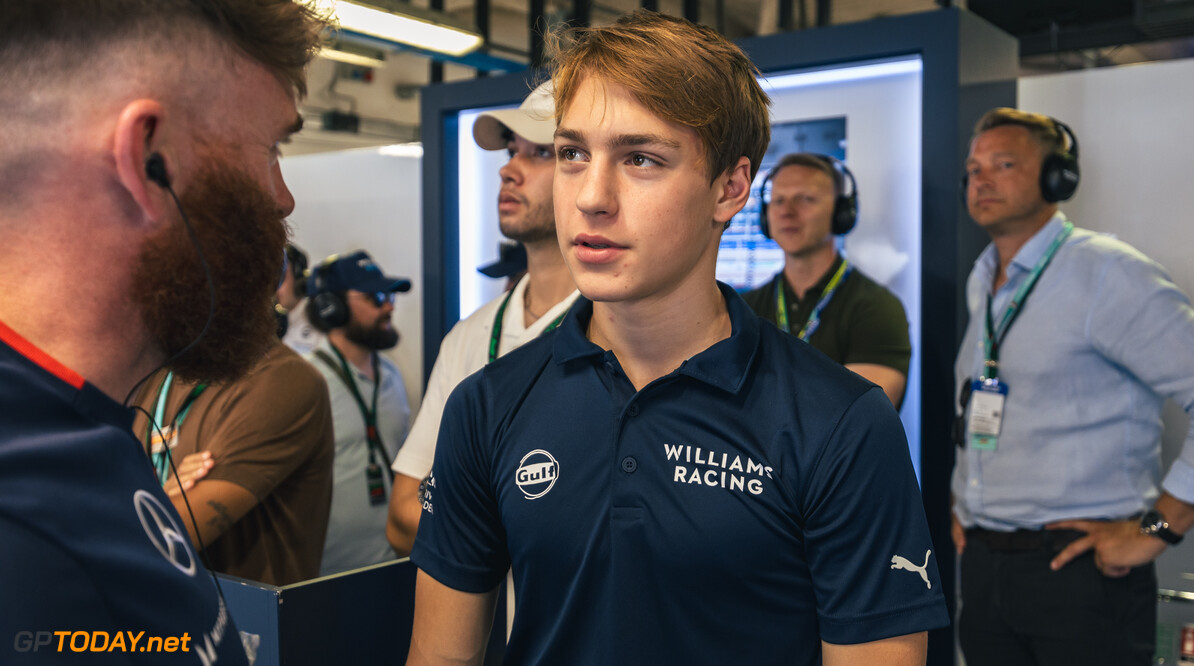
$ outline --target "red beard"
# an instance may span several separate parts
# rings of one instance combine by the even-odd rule
[[[248,176],[223,159],[211,158],[181,198],[181,206],[189,219],[197,241],[193,241],[184,223],[176,223],[147,239],[135,267],[133,297],[153,343],[168,357],[167,365],[180,379],[198,382],[217,382],[238,379],[263,356],[276,336],[272,300],[281,275],[287,228],[276,203]],[[205,270],[194,243],[201,247],[209,270]],[[214,300],[209,296],[208,273],[214,288]]]

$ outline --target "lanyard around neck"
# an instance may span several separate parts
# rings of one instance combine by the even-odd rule
[[[1029,275],[1014,294],[1000,322],[998,329],[993,326],[992,303],[995,294],[989,294],[987,299],[985,324],[983,341],[985,354],[985,360],[982,379],[992,379],[996,377],[999,361],[1000,348],[1012,324],[1018,316],[1039,278],[1065,240],[1073,230],[1073,223],[1066,221],[1045,252],[1036,264]]]
[[[797,334],[800,339],[807,342],[818,328],[821,320],[821,314],[833,297],[838,287],[842,284],[852,271],[852,266],[844,258],[838,268],[826,286],[808,319]],[[776,303],[776,313],[777,323],[784,332],[791,332],[788,319],[788,310],[785,293],[783,271],[775,277]]]
[[[169,451],[170,447],[168,441],[182,424],[196,400],[203,392],[207,388],[207,384],[199,384],[195,386],[184,400],[173,422],[167,427],[163,428],[159,425],[165,423],[165,414],[169,391],[174,377],[173,372],[168,372],[159,388],[153,421],[147,424],[146,437],[146,445],[150,455],[152,463],[158,475],[160,484],[165,484],[169,474]],[[162,451],[153,452],[153,433],[156,423],[163,434]]]
[[[517,287],[517,284],[509,290],[508,290],[499,307],[495,315],[488,348],[488,358],[487,363],[491,363],[498,358],[500,342],[505,311],[513,294]],[[541,334],[547,333],[558,327],[566,315],[568,310],[566,309],[561,313],[544,329]]]
[[[339,362],[341,372],[337,373],[350,391],[357,404],[365,423],[368,447],[369,463],[375,464],[375,452],[381,456],[386,462],[386,468],[389,469],[390,461],[381,438],[377,423],[377,406],[381,380],[379,362],[377,351],[371,352],[371,359],[373,374],[373,387],[371,399],[371,406],[367,406],[353,378],[353,372],[346,360],[335,346],[331,345],[332,350]]]

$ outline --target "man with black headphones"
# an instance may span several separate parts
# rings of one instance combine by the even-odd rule
[[[309,299],[305,311],[312,326],[326,336],[304,357],[324,375],[331,399],[336,441],[331,512],[323,554],[321,576],[395,559],[385,535],[388,503],[394,481],[390,466],[406,436],[410,420],[410,409],[402,374],[391,360],[377,352],[396,347],[400,336],[391,323],[394,294],[410,290],[410,280],[386,276],[364,250],[342,255],[333,255],[311,270],[307,282]]]
[[[1004,664],[1142,666],[1153,663],[1157,583],[1152,561],[1194,524],[1194,431],[1187,434],[1181,455],[1160,479],[1161,408],[1167,397],[1194,413],[1194,311],[1162,267],[1115,238],[1076,228],[1056,206],[1073,195],[1078,185],[1078,141],[1067,125],[1041,114],[997,107],[977,122],[963,178],[963,194],[971,217],[992,238],[968,277],[967,298],[970,319],[956,362],[961,411],[955,430],[959,450],[953,480],[953,539],[961,560],[960,642],[969,666]]]
[[[882,387],[897,409],[901,403],[906,384],[911,351],[906,314],[900,301],[887,289],[866,276],[837,251],[836,239],[850,232],[858,221],[858,192],[854,176],[843,163],[827,155],[796,153],[783,156],[763,181],[761,189],[760,228],[764,235],[774,240],[785,253],[784,269],[765,285],[742,296],[758,315],[808,342],[840,364]]]

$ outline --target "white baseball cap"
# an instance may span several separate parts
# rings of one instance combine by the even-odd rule
[[[473,126],[473,135],[477,145],[486,150],[498,150],[506,148],[507,144],[506,130],[510,131],[533,143],[544,145],[553,143],[556,128],[554,100],[554,88],[550,80],[540,85],[528,95],[517,109],[508,109],[486,112],[480,115]]]

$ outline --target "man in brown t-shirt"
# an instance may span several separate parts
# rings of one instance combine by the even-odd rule
[[[161,426],[161,432],[147,432],[145,416],[139,416],[133,430],[146,442],[160,481],[171,480],[167,487],[195,546],[201,547],[196,528],[211,567],[216,571],[278,586],[312,578],[318,574],[329,514],[334,438],[331,412],[326,383],[318,371],[277,340],[268,353],[250,373],[239,381],[200,387],[160,373],[150,380],[137,401]],[[202,465],[198,478],[185,493],[195,517],[193,524],[164,454],[164,439],[177,466],[188,454],[210,452],[210,462]]]

